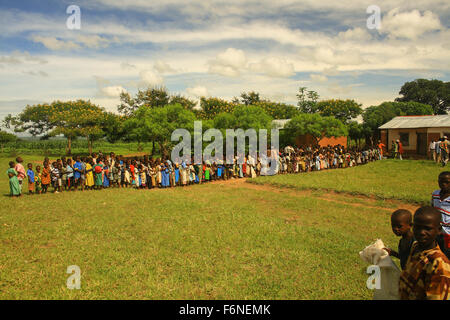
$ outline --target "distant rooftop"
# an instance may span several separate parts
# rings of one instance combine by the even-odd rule
[[[383,125],[378,128],[380,129],[405,129],[422,128],[445,127],[450,127],[450,115],[430,115],[426,116],[398,116]]]

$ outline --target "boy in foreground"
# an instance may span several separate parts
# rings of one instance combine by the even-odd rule
[[[384,248],[388,253],[389,255],[400,259],[401,270],[404,270],[406,265],[407,260],[410,254],[412,245],[414,241],[413,233],[411,229],[412,225],[412,215],[410,211],[403,209],[399,209],[392,213],[391,218],[391,224],[393,232],[396,236],[401,237],[398,247],[398,252],[395,251],[389,248]]]
[[[413,233],[416,240],[413,244],[410,255],[407,261],[405,268],[400,276],[399,289],[400,299],[405,300],[450,300],[450,262],[440,249],[436,240],[441,230],[441,213],[435,208],[428,206],[419,208],[414,214],[413,227]]]

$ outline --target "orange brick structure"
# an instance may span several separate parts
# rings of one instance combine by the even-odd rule
[[[319,146],[324,147],[329,146],[327,145],[335,146],[339,144],[345,147],[347,147],[347,137],[343,136],[341,137],[329,137],[331,138],[324,137],[318,142]],[[298,146],[311,145],[315,145],[316,143],[316,139],[310,135],[301,135],[296,138],[296,145]]]

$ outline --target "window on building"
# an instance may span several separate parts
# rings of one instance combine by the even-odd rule
[[[409,133],[399,133],[400,138],[400,142],[401,142],[403,146],[409,146]]]

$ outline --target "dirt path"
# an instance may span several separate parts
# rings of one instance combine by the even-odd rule
[[[355,195],[344,193],[340,193],[332,191],[324,191],[319,195],[315,190],[298,190],[287,188],[282,188],[270,185],[260,185],[247,182],[248,178],[242,178],[240,179],[235,179],[210,182],[212,184],[224,185],[228,188],[241,188],[262,191],[281,193],[296,197],[302,197],[306,196],[315,197],[325,201],[349,205],[356,207],[372,208],[389,211],[393,211],[400,208],[409,210],[414,213],[420,206],[402,201],[389,199],[385,200],[381,200],[371,197],[360,195]],[[357,202],[354,201],[356,198]]]

